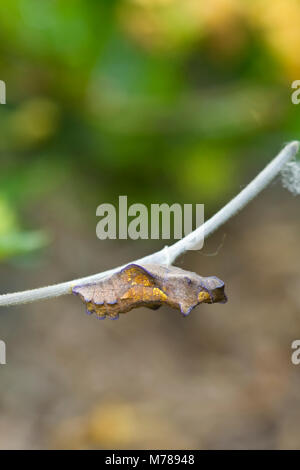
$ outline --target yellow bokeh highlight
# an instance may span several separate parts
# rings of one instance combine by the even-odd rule
[[[289,79],[299,78],[300,72],[300,56],[299,52],[300,46],[300,0],[255,0],[249,4],[249,19],[250,17],[254,28],[259,28],[262,36],[272,52],[283,68],[282,73]]]
[[[211,43],[212,49],[217,60],[222,60],[222,52],[225,56],[240,52],[245,43],[250,29],[255,35],[258,31],[270,52],[282,67],[282,75],[289,79],[299,76],[300,72],[300,0],[211,0],[206,2],[197,0],[126,0],[120,8],[120,15],[121,23],[128,34],[144,46],[155,51],[164,52],[174,49],[177,53],[189,46],[192,42],[198,43],[202,38],[208,38]]]

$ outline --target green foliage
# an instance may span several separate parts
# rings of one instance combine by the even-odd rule
[[[43,247],[48,243],[48,237],[41,231],[24,232],[19,230],[16,215],[13,210],[5,200],[0,197],[0,261],[2,261],[15,256],[27,254]]]
[[[251,2],[223,2],[209,2],[211,9],[202,2],[115,0],[89,1],[85,0],[61,1],[12,0],[0,4],[0,78],[7,83],[7,105],[0,105],[0,191],[9,208],[1,223],[10,225],[17,214],[24,224],[24,213],[38,205],[46,210],[52,199],[64,199],[66,187],[72,187],[73,197],[82,204],[95,207],[102,202],[113,202],[121,193],[141,202],[173,201],[206,203],[211,210],[220,200],[240,190],[236,175],[246,170],[258,156],[257,149],[276,151],[283,141],[299,138],[300,112],[290,103],[290,83],[300,69],[297,57],[285,46],[284,30],[279,30],[275,42],[268,21],[269,10],[256,14]],[[43,236],[36,233],[23,235],[12,226],[0,236],[15,233],[10,242],[3,237],[0,252],[1,258],[43,245]],[[292,3],[288,0],[281,5],[280,16],[288,15],[296,23],[299,11],[289,14]],[[300,36],[296,31],[294,40],[300,40]]]

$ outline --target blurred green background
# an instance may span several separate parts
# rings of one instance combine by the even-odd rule
[[[300,117],[298,109],[290,103],[291,83],[300,73],[299,1],[269,1],[215,0],[211,2],[165,0],[97,1],[14,1],[0,6],[0,62],[1,78],[7,84],[7,105],[0,108],[1,193],[0,257],[6,258],[41,245],[47,241],[42,233],[21,234],[21,230],[29,229],[21,215],[24,209],[46,202],[53,195],[72,185],[81,210],[108,201],[116,202],[119,193],[146,203],[164,201],[205,202],[208,213],[236,189],[242,173],[258,166],[260,159],[273,154],[286,140],[298,138]]]
[[[118,195],[128,195],[128,203],[205,203],[206,219],[242,188],[279,150],[286,141],[300,138],[300,109],[291,103],[291,82],[300,78],[300,0],[100,0],[46,1],[30,0],[12,0],[0,3],[0,79],[6,82],[7,103],[0,106],[0,230],[1,292],[20,290],[75,278],[119,265],[164,246],[165,242],[101,241],[96,239],[96,207],[103,202],[117,203]],[[166,412],[167,392],[149,397],[147,410],[131,410],[139,395],[141,402],[145,385],[165,382],[167,389],[176,387],[176,377],[190,383],[181,395],[193,394],[194,367],[189,361],[175,374],[175,344],[168,344],[169,323],[160,324],[161,313],[144,312],[140,325],[124,317],[120,325],[96,325],[98,334],[103,335],[100,344],[92,319],[74,320],[81,315],[81,307],[71,298],[36,305],[2,310],[0,314],[0,335],[14,351],[1,371],[3,429],[0,422],[0,447],[152,447],[218,447],[258,445],[254,437],[261,420],[251,420],[251,434],[240,441],[235,435],[227,442],[214,438],[218,424],[203,409],[214,410],[214,400],[208,405],[204,393],[202,414],[192,427],[190,420],[197,415],[195,405],[170,426],[172,411]],[[271,222],[279,216],[282,199],[286,216],[291,212],[289,223],[283,221],[260,233],[247,231],[248,224],[266,223],[265,216],[275,205],[267,199],[256,211],[233,223],[232,239],[221,250],[227,253],[213,258],[190,254],[180,264],[203,274],[227,275],[235,288],[232,293],[238,304],[224,307],[226,312],[237,312],[246,304],[255,309],[248,285],[258,283],[256,249],[263,259],[266,240],[273,240],[276,257],[267,252],[265,265],[283,267],[277,256],[296,262],[297,238],[283,231],[299,211],[298,205],[278,188],[273,194],[278,212],[274,211]],[[121,373],[113,356],[128,348],[134,333],[139,339],[151,318],[155,318],[151,338],[171,365],[164,373],[153,355],[152,379],[147,383],[142,362],[134,365],[144,379],[134,387],[128,362],[134,361],[143,342],[134,345],[125,367],[125,376],[119,385],[116,378]],[[210,357],[207,367],[210,371],[213,352],[207,343],[190,345],[190,336],[196,324],[183,327],[179,317],[169,333],[186,348],[186,353]],[[86,361],[92,368],[79,401],[67,405],[65,400],[81,367],[88,368]],[[237,351],[230,350],[228,337],[220,356],[228,346],[229,358],[218,377],[218,387],[226,389],[238,367],[233,359]],[[262,442],[271,447],[285,445],[268,441],[277,409],[262,423]],[[238,413],[233,429],[243,428],[240,410],[234,409],[235,395],[233,390],[220,412]],[[88,403],[101,402],[94,415],[101,417],[90,425]],[[284,338],[283,356],[289,366],[290,329]],[[73,348],[87,348],[90,343],[94,354],[86,352],[83,359],[72,355]],[[56,437],[52,438],[63,409],[68,420]],[[213,254],[222,243],[222,231],[206,249]],[[271,280],[269,289],[262,291],[259,305],[272,300]],[[55,386],[61,374],[67,374],[71,382]],[[235,327],[235,315],[218,328]],[[18,403],[25,396],[30,401],[27,410]],[[280,245],[286,234],[290,255]],[[42,369],[49,374],[40,384],[38,377]],[[183,425],[190,430],[190,436],[179,432]],[[101,370],[96,374],[98,353],[101,358]],[[113,388],[116,404],[108,398]],[[61,349],[56,360],[55,370],[52,358]],[[176,311],[163,314],[173,319]],[[221,338],[211,340],[214,348]],[[291,443],[289,436],[279,442]],[[69,433],[75,438],[64,440]],[[44,356],[37,357],[45,347]]]

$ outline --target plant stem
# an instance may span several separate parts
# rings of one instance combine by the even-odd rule
[[[202,237],[206,238],[214,232],[249,203],[253,199],[278,175],[288,161],[290,161],[297,153],[299,149],[299,142],[293,141],[285,146],[277,156],[255,177],[253,181],[249,184],[234,198],[210,219],[202,225],[182,239],[172,245],[157,252],[135,261],[138,264],[147,264],[151,263],[164,264],[171,264],[181,255],[189,249],[198,244]],[[103,278],[109,276],[123,267],[122,266],[100,273],[79,279],[58,284],[26,291],[0,295],[0,306],[9,306],[21,304],[52,298],[71,293],[72,287],[98,281]]]

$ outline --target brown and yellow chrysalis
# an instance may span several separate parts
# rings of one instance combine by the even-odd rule
[[[214,276],[208,277],[203,277],[195,273],[186,271],[176,267],[152,264],[146,265],[130,264],[110,277],[95,283],[73,287],[72,292],[80,297],[86,305],[87,314],[95,313],[98,319],[117,319],[120,313],[126,313],[134,308],[145,306],[152,309],[157,309],[163,304],[180,310],[185,317],[200,303],[223,303],[228,300],[224,292],[224,282]]]

